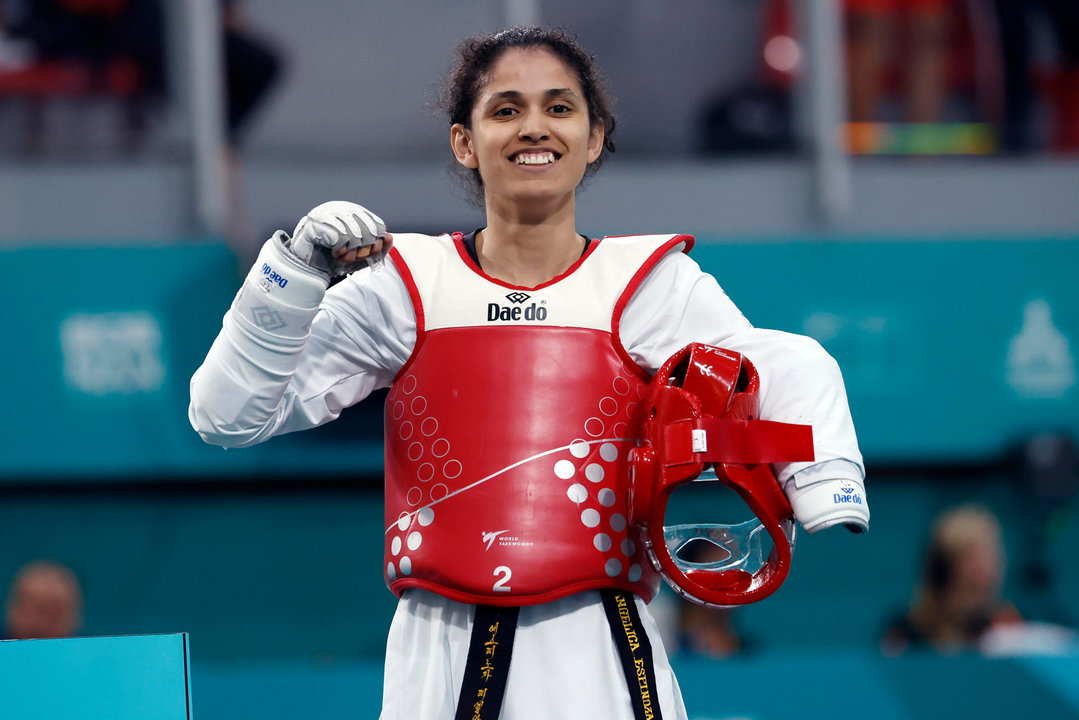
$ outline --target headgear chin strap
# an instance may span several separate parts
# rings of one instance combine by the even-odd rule
[[[702,605],[726,606],[751,603],[767,597],[781,585],[789,572],[794,534],[793,512],[768,463],[813,460],[812,427],[757,420],[759,380],[754,366],[740,353],[694,342],[676,353],[656,372],[643,403],[642,441],[631,453],[631,521],[641,526],[651,561],[672,587],[687,599]],[[710,464],[717,479],[737,492],[757,518],[737,525],[663,525],[671,491],[701,475]],[[730,556],[713,562],[690,562],[677,557],[678,551],[694,541],[714,544]],[[771,537],[773,548],[765,562],[762,549],[762,529]]]

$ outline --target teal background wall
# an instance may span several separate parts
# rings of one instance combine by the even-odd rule
[[[702,243],[691,255],[716,277],[754,325],[807,334],[819,339],[842,367],[863,453],[875,461],[951,463],[978,462],[997,457],[1002,447],[1049,427],[1079,432],[1079,392],[1076,387],[1075,353],[1079,343],[1079,290],[1073,276],[1079,264],[1078,239],[939,237],[917,238],[832,238],[794,242]]]
[[[214,337],[243,272],[221,245],[194,241],[179,246],[0,250],[9,338],[2,359],[6,407],[0,418],[0,587],[29,559],[50,558],[71,566],[84,582],[86,635],[190,632],[196,718],[255,717],[376,717],[383,647],[395,600],[382,583],[381,412],[377,396],[327,426],[245,450],[225,451],[203,444],[186,423],[187,381]],[[917,582],[927,531],[936,512],[959,503],[984,502],[1004,523],[1010,563],[1006,593],[1027,617],[1074,624],[1079,615],[1079,531],[1073,503],[1038,499],[1001,462],[1017,442],[1043,430],[1079,433],[1074,354],[1079,333],[1079,292],[1070,278],[1079,264],[1079,237],[940,238],[924,240],[807,237],[734,242],[720,237],[703,239],[693,253],[755,324],[813,335],[842,366],[868,469],[872,532],[859,538],[838,530],[800,537],[790,578],[776,596],[736,612],[735,622],[759,653],[727,663],[679,666],[692,717],[786,717],[791,693],[817,694],[800,717],[829,717],[838,712],[820,694],[880,718],[987,716],[1035,696],[1044,717],[1078,717],[1074,661],[963,659],[940,667],[933,659],[883,660],[875,650],[881,627],[907,603]],[[1027,568],[1050,567],[1049,584],[1030,583]],[[961,689],[976,681],[1001,692],[982,696]]]
[[[18,720],[64,720],[75,717],[87,720],[234,720],[241,718],[284,720],[300,717],[374,719],[380,714],[382,668],[371,662],[351,662],[330,666],[290,662],[252,663],[241,667],[188,662],[184,635],[161,635],[0,642],[0,699],[6,716]],[[949,658],[916,656],[887,660],[866,651],[769,653],[722,662],[675,658],[673,662],[691,719],[744,718],[783,720],[793,712],[805,720],[828,719],[853,712],[880,720],[905,720],[964,717],[1035,717],[1065,719],[1079,714],[1079,695],[1070,679],[1079,671],[1079,656],[990,659],[967,655]]]
[[[1079,657],[986,659],[975,656],[951,658],[921,657],[883,658],[871,652],[837,651],[829,652],[768,653],[758,657],[719,662],[674,659],[673,663],[691,720],[785,720],[793,716],[807,720],[831,720],[837,717],[863,717],[878,720],[950,720],[954,718],[992,718],[1031,717],[1067,720],[1079,717],[1079,697],[1073,680],[1079,672]],[[331,668],[280,663],[239,668],[201,665],[193,666],[194,716],[197,720],[248,718],[271,720],[310,717],[373,720],[378,717],[382,672],[379,665],[351,663]]]
[[[196,490],[8,493],[0,504],[0,586],[6,586],[19,566],[30,558],[49,557],[71,566],[82,579],[86,600],[84,633],[95,635],[189,632],[195,660],[218,662],[287,659],[324,663],[381,658],[395,600],[382,581],[383,520],[380,494],[376,489],[219,491],[205,488]],[[908,602],[917,583],[929,525],[937,511],[961,503],[980,502],[996,511],[1004,524],[1010,562],[1006,594],[1029,618],[1074,623],[1079,616],[1079,566],[1072,560],[1079,541],[1075,509],[1059,505],[1044,543],[1034,543],[1026,530],[1042,519],[1005,475],[991,474],[947,478],[913,475],[874,478],[870,470],[868,498],[873,517],[869,534],[857,537],[839,529],[799,536],[790,577],[776,595],[735,612],[737,628],[762,650],[823,647],[874,650],[883,625]],[[1043,559],[1052,570],[1052,584],[1041,588],[1026,583],[1025,566]],[[670,604],[660,602],[655,612],[670,612]],[[671,503],[684,502],[676,492]]]
[[[803,237],[726,243],[723,238],[702,238],[692,256],[715,276],[755,325],[808,334],[820,340],[842,366],[863,452],[872,461],[895,463],[967,463],[993,460],[1008,445],[1045,428],[1079,432],[1079,393],[1076,389],[1075,350],[1079,337],[1079,291],[1072,278],[1079,261],[1079,237],[1044,239],[1030,237],[905,239]],[[292,477],[297,473],[377,474],[381,467],[380,411],[377,399],[362,404],[325,428],[275,439],[257,448],[228,452],[202,444],[186,421],[187,382],[209,347],[242,276],[234,258],[222,245],[193,242],[166,247],[34,248],[0,250],[6,280],[0,287],[10,345],[2,357],[8,410],[0,420],[0,478],[50,477],[127,479],[215,474]],[[63,272],[53,272],[58,254],[65,258]]]
[[[10,315],[9,336],[20,340],[4,354],[2,367],[8,382],[7,411],[0,418],[0,478],[18,480],[39,477],[97,481],[229,473],[288,476],[301,470],[373,473],[381,468],[381,438],[378,432],[367,447],[336,441],[333,427],[290,437],[244,452],[229,452],[203,444],[187,422],[188,382],[211,344],[243,276],[232,253],[221,244],[194,242],[182,245],[0,250],[7,280],[0,288],[0,298],[7,307],[21,310]],[[59,281],[47,275],[60,251],[68,268]]]

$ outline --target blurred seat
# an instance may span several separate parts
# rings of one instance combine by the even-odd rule
[[[992,120],[999,116],[1002,99],[999,50],[996,45],[996,29],[992,9],[980,0],[946,0],[948,34],[944,73],[945,92],[948,97],[963,99],[970,103],[979,120]],[[798,0],[767,0],[764,10],[761,37],[763,79],[768,86],[790,89],[798,73],[803,71],[801,38],[797,25]],[[909,53],[910,37],[901,30],[894,39],[895,46],[884,69],[882,87],[885,94],[892,98],[902,98],[906,88],[904,65]]]
[[[99,68],[85,61],[71,60],[39,61],[24,67],[13,69],[0,68],[0,96],[7,98],[44,99],[55,97],[77,98],[98,95],[121,99],[130,97],[138,91],[140,86],[140,74],[138,66],[129,58],[118,58]]]
[[[57,0],[40,6],[26,26],[17,31],[33,48],[31,60],[0,66],[0,102],[17,106],[21,113],[22,127],[19,131],[18,146],[23,152],[36,153],[43,151],[48,140],[46,112],[49,105],[63,102],[75,105],[75,117],[84,114],[91,104],[105,104],[114,106],[120,119],[119,132],[125,143],[133,143],[145,124],[139,99],[146,86],[144,71],[139,62],[122,48],[116,47],[114,37],[108,33],[110,26],[128,9],[128,0]]]
[[[107,103],[114,106],[118,119],[117,130],[125,147],[132,147],[137,144],[144,125],[137,101],[142,84],[140,69],[134,61],[128,58],[116,58],[101,66],[78,60],[43,60],[15,69],[0,69],[0,102],[17,105],[21,116],[21,127],[18,131],[17,146],[23,154],[34,155],[44,152],[48,142],[46,115],[47,108],[51,103],[64,101],[78,105],[84,111],[91,104]]]

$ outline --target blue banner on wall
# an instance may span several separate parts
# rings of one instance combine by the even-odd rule
[[[131,247],[23,249],[0,252],[8,278],[0,290],[0,299],[9,312],[8,346],[4,356],[4,376],[8,379],[7,406],[0,429],[0,478],[20,480],[41,476],[105,480],[209,474],[270,475],[316,472],[375,474],[382,470],[380,407],[355,408],[351,416],[365,434],[353,430],[348,438],[332,426],[276,439],[256,448],[226,451],[203,443],[187,422],[188,382],[220,329],[221,320],[245,274],[227,248],[218,244],[192,244],[161,247]],[[58,255],[64,256],[63,271],[46,275],[43,268],[55,268]]]
[[[858,242],[841,240],[700,245],[692,254],[721,284],[754,324],[810,335],[820,341],[842,367],[861,447],[869,460],[896,462],[962,462],[991,460],[1011,444],[1036,433],[1063,430],[1079,435],[1079,392],[1076,387],[1076,351],[1079,340],[1079,292],[1074,277],[1079,264],[1079,243],[1074,239],[919,240]]]

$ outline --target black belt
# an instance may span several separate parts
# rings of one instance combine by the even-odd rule
[[[662,716],[658,700],[651,644],[642,625],[633,594],[620,590],[602,590],[601,594],[605,611],[624,671],[636,720],[661,720]]]
[[[462,686],[454,720],[498,720],[504,695],[520,608],[477,605],[476,608]],[[636,720],[662,720],[656,689],[655,673],[650,642],[642,625],[633,594],[619,590],[602,590],[601,595],[611,632],[621,660]]]
[[[509,670],[512,649],[519,613],[519,607],[498,607],[479,605],[476,609],[461,692],[454,720],[498,720]]]

